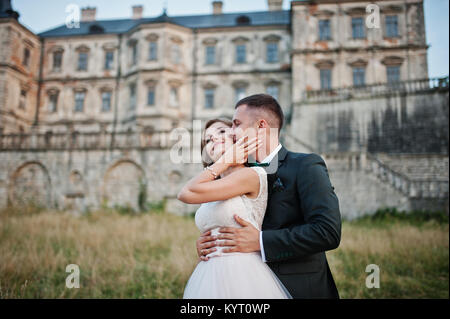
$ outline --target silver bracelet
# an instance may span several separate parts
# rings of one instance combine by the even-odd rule
[[[217,179],[218,176],[216,172],[214,172],[208,165],[207,167],[206,165],[205,170],[209,170],[212,174],[214,177],[214,179]]]

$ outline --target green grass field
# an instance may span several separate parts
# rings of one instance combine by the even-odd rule
[[[132,214],[115,211],[101,210],[77,217],[64,212],[29,209],[6,209],[0,212],[0,298],[181,298],[185,284],[196,264],[195,241],[199,234],[191,217],[179,217],[159,212]],[[341,244],[337,250],[326,252],[341,298],[449,298],[449,234],[448,217],[444,215],[415,214],[407,217],[394,211],[350,222],[344,220]],[[66,289],[67,264],[78,264],[80,271],[80,288]],[[377,264],[380,270],[380,288],[366,289],[367,264]]]

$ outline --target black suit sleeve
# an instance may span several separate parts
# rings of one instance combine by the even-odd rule
[[[292,226],[288,228],[276,230],[267,230],[262,233],[265,257],[268,262],[286,260],[304,257],[316,253],[334,249],[339,246],[341,234],[341,219],[338,199],[331,184],[326,166],[324,160],[318,155],[313,153],[308,155],[301,160],[296,173],[296,185],[298,193],[300,206],[298,214],[303,214],[305,224]]]

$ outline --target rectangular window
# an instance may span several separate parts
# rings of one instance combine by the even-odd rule
[[[151,106],[155,105],[155,89],[154,87],[150,87],[148,88],[147,97],[147,105]]]
[[[107,70],[111,70],[113,66],[114,53],[112,51],[108,51],[106,52],[105,53],[105,62],[104,69]]]
[[[352,35],[354,39],[358,39],[365,38],[364,19],[361,17],[357,17],[359,18],[352,18]]]
[[[210,65],[215,64],[215,46],[206,46],[206,61],[205,61],[207,65]]]
[[[242,99],[246,96],[246,89],[243,87],[239,87],[235,88],[235,102],[237,102]]]
[[[85,92],[76,92],[75,95],[75,112],[83,112],[84,108]]]
[[[26,105],[27,91],[23,89],[20,91],[19,104],[19,108],[21,109],[25,109],[26,107]]]
[[[397,37],[399,36],[398,31],[398,16],[396,15],[389,15],[391,16],[386,16],[385,20],[386,26],[386,36],[389,37]]]
[[[134,84],[130,84],[129,87],[129,109],[134,110],[136,107],[136,85]]]
[[[353,70],[353,82],[354,86],[364,86],[365,84],[365,68],[359,67],[354,67]]]
[[[170,94],[169,99],[170,106],[178,106],[178,89],[174,87],[173,86],[170,90]]]
[[[331,40],[331,39],[330,20],[328,19],[324,20],[319,20],[319,39],[320,41],[324,41]]]
[[[181,61],[181,50],[179,45],[178,44],[174,44],[173,46],[172,44],[172,62],[175,64],[179,64]]]
[[[112,92],[110,91],[104,91],[106,92],[102,92],[102,112],[109,112],[111,109],[111,100]]]
[[[136,65],[137,64],[138,56],[138,50],[137,43],[136,43],[131,46],[131,63],[132,65]]]
[[[52,113],[56,112],[57,110],[58,93],[53,93],[49,94],[49,100],[48,111]]]
[[[320,69],[320,75],[321,89],[323,90],[327,90],[331,89],[331,82],[332,84],[331,77],[331,69]]]
[[[400,66],[388,66],[387,69],[387,82],[390,83],[395,83],[400,81]]]
[[[87,70],[88,58],[88,53],[84,52],[80,52],[78,56],[78,70],[82,71],[86,71]]]
[[[278,43],[274,42],[268,42],[266,46],[266,59],[268,63],[273,63],[278,62]]]
[[[62,52],[54,52],[53,55],[53,71],[59,71],[61,69],[62,61]]]
[[[242,45],[236,45],[236,63],[246,63],[246,45],[244,44],[240,44]]]
[[[205,98],[205,107],[206,109],[210,109],[214,108],[214,89],[206,89],[204,90]]]
[[[150,42],[149,43],[149,55],[148,59],[151,61],[156,61],[157,59],[157,42],[153,41],[152,41]]]
[[[277,100],[278,100],[279,94],[279,86],[277,85],[269,85],[267,88],[267,94],[271,95],[271,96]]]
[[[27,48],[25,48],[23,54],[23,64],[24,66],[28,66],[29,62],[30,54],[30,50]]]

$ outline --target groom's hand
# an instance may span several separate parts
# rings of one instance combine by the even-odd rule
[[[259,234],[259,230],[255,228],[252,224],[248,222],[236,215],[234,215],[235,220],[242,226],[242,228],[228,227],[223,227],[219,229],[218,239],[224,239],[217,243],[217,246],[226,246],[230,248],[223,248],[223,253],[234,252],[251,252],[260,251]]]
[[[214,236],[211,236],[211,231],[206,231],[208,232],[204,232],[197,240],[196,243],[197,253],[201,261],[207,261],[209,258],[205,256],[217,250],[216,249],[215,247],[216,245]]]

